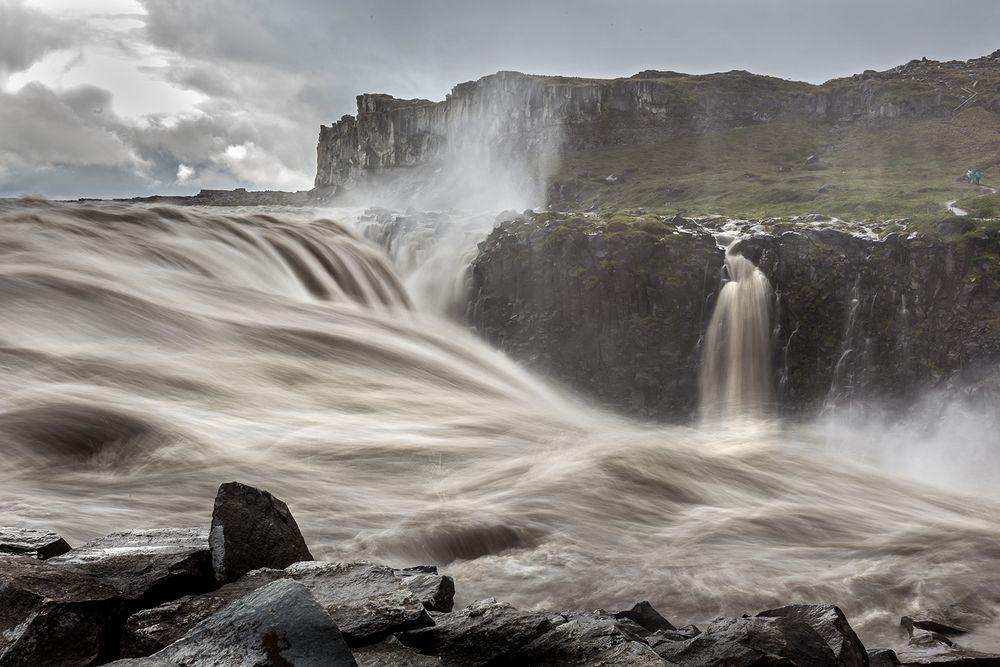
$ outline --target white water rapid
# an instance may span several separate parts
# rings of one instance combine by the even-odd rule
[[[209,209],[8,201],[0,211],[0,524],[55,528],[75,543],[117,529],[206,524],[219,483],[236,479],[268,489],[287,502],[317,557],[437,564],[457,579],[459,604],[491,595],[525,608],[619,608],[647,598],[674,622],[695,622],[796,602],[829,602],[841,605],[865,641],[894,644],[899,614],[976,595],[991,604],[999,597],[1000,503],[988,496],[971,497],[898,478],[822,452],[826,442],[814,429],[772,421],[689,427],[639,425],[567,398],[467,332],[416,307],[383,254],[336,223],[314,219],[310,211]],[[730,276],[710,331],[709,399],[745,413],[766,409],[769,365],[759,351],[767,283],[744,259],[730,256]]]

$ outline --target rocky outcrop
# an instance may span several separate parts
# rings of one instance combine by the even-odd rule
[[[780,412],[802,414],[860,399],[905,406],[927,387],[957,388],[988,401],[1000,357],[1000,230],[945,227],[907,235],[889,231],[893,227],[864,227],[812,219],[757,223],[640,216],[600,217],[564,214],[528,215],[499,225],[482,244],[472,267],[471,325],[486,339],[528,365],[608,405],[639,416],[681,421],[691,416],[697,404],[700,344],[723,274],[723,251],[712,234],[740,239],[734,249],[758,265],[774,288],[773,321],[774,386]]]
[[[788,81],[739,71],[697,76],[661,71],[644,71],[627,78],[600,80],[501,72],[456,86],[444,101],[403,100],[384,94],[364,94],[357,97],[357,114],[320,128],[317,156],[316,191],[327,194],[348,190],[385,176],[411,175],[415,168],[427,167],[424,176],[432,176],[444,163],[460,156],[475,155],[477,160],[515,160],[528,166],[540,155],[619,145],[659,143],[677,137],[772,121],[787,114],[803,114],[823,123],[868,122],[897,118],[946,117],[962,105],[992,107],[996,97],[986,84],[997,78],[1000,59],[989,57],[966,62],[915,61],[886,72],[869,72],[819,85]],[[971,77],[984,79],[983,93],[972,98],[964,89]]]

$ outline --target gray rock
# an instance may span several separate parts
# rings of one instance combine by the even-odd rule
[[[522,665],[544,665],[548,667],[599,667],[607,665],[638,667],[661,667],[666,663],[649,645],[633,637],[631,632],[624,631],[618,620],[605,614],[563,614],[565,620],[505,658],[505,664]]]
[[[435,626],[398,634],[398,638],[403,644],[417,649],[422,653],[440,656],[445,666],[470,667],[489,664],[493,665],[514,664],[508,659],[520,649],[564,621],[563,617],[553,618],[545,613],[520,611],[508,604],[492,599],[478,601],[461,610],[435,617]]]
[[[806,623],[783,617],[747,617],[715,620],[701,635],[683,642],[666,642],[654,647],[657,653],[670,662],[690,667],[724,665],[728,667],[796,666],[821,667],[833,667],[838,664],[833,652],[822,637]]]
[[[897,667],[901,664],[895,652],[892,649],[878,648],[867,651],[868,660],[869,667]]]
[[[0,559],[0,665],[7,667],[58,667],[97,664],[114,656],[115,621],[120,618],[125,602],[115,588],[101,578],[73,566],[55,566],[51,562],[25,558]]]
[[[831,605],[791,605],[761,612],[756,616],[761,617],[781,617],[806,623],[816,631],[827,643],[836,657],[838,667],[864,667],[868,662],[867,654],[864,646],[849,624],[847,618],[838,607]]]
[[[308,561],[294,564],[282,570],[264,569],[253,571],[239,580],[210,593],[181,599],[133,614],[127,621],[122,642],[124,655],[130,657],[138,656],[158,650],[176,640],[193,626],[242,596],[274,581],[288,579],[301,582],[333,618],[349,645],[358,646],[374,642],[392,633],[434,624],[421,600],[408,588],[401,577],[390,567],[366,563],[335,563]]]
[[[298,667],[354,667],[356,663],[351,652],[332,619],[312,597],[306,587],[296,581],[280,580],[266,585],[234,602],[191,629],[186,635],[154,656],[184,667],[197,667],[203,665],[240,665],[246,667],[269,667],[273,665],[294,665]]]
[[[83,665],[115,657],[121,625],[130,611],[182,595],[204,591],[214,586],[205,530],[158,530],[114,534],[94,541],[66,554],[44,561],[22,558],[0,559],[0,663],[6,667],[18,665]]]
[[[898,660],[904,665],[912,665],[929,666],[940,665],[970,667],[1000,667],[1000,655],[984,653],[963,648],[957,645],[945,636],[934,632],[915,628],[911,637],[906,647],[897,651]]]
[[[221,582],[232,582],[252,570],[265,567],[280,569],[297,562],[313,560],[299,529],[286,504],[267,492],[236,482],[220,485],[214,507],[209,542],[216,578]]]
[[[41,560],[51,558],[65,553],[71,549],[70,545],[56,533],[50,531],[12,527],[0,527],[0,556],[7,555],[24,555],[33,556]]]
[[[989,612],[966,605],[959,604],[925,610],[901,618],[900,624],[911,637],[915,628],[953,636],[967,633],[977,626],[993,622],[993,617]]]
[[[676,628],[653,608],[648,601],[642,601],[633,606],[631,610],[617,612],[614,617],[619,619],[623,618],[627,618],[633,621],[650,632],[663,631],[676,631]]]
[[[451,612],[454,605],[455,585],[452,577],[437,574],[437,568],[430,566],[423,566],[415,568],[407,568],[396,571],[404,584],[421,602],[428,611]]]
[[[441,667],[443,663],[440,657],[424,655],[409,647],[402,644],[394,637],[389,637],[377,643],[354,649],[353,653],[359,667]]]
[[[96,539],[50,561],[55,564],[76,566],[99,577],[106,583],[116,589],[123,598],[133,603],[132,608],[153,605],[188,594],[203,592],[214,588],[207,533],[204,529],[155,529],[115,533]]]
[[[106,667],[181,667],[176,663],[155,657],[150,656],[141,658],[127,658],[108,663]]]

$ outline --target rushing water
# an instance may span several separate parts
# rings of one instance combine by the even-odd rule
[[[813,429],[758,420],[697,428],[642,426],[602,412],[549,387],[461,328],[416,308],[382,254],[336,223],[311,218],[307,212],[178,209],[129,205],[59,205],[42,202],[5,202],[0,211],[0,523],[55,528],[76,543],[104,532],[139,527],[207,524],[217,484],[235,479],[270,489],[289,504],[317,557],[436,563],[457,578],[460,601],[495,595],[523,607],[612,608],[646,599],[681,624],[803,600],[840,604],[867,640],[893,642],[898,614],[976,594],[991,603],[1000,591],[1000,504],[990,499],[956,496],[821,454],[824,443]],[[763,289],[751,266],[730,263],[734,300],[747,278]]]

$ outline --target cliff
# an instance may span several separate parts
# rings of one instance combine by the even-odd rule
[[[781,412],[806,415],[854,401],[891,406],[907,405],[925,388],[971,388],[997,374],[1000,361],[1000,231],[994,226],[977,227],[973,222],[947,222],[923,235],[812,220],[731,223],[677,218],[543,214],[501,224],[482,245],[473,266],[473,293],[469,318],[481,335],[528,365],[606,404],[633,414],[658,419],[685,420],[696,408],[701,339],[722,278],[723,254],[712,235],[723,231],[744,236],[735,249],[760,267],[774,287],[774,387]]]
[[[456,86],[444,101],[400,100],[384,94],[360,94],[357,114],[320,128],[316,189],[327,195],[405,174],[411,176],[416,168],[428,167],[421,175],[427,178],[457,156],[475,155],[479,159],[530,163],[541,156],[625,145],[653,145],[681,137],[768,123],[790,115],[804,116],[816,123],[875,123],[889,119],[946,118],[963,109],[982,108],[994,113],[1000,111],[1000,52],[969,62],[915,61],[886,72],[869,72],[819,85],[788,81],[739,71],[698,76],[648,70],[627,78],[604,80],[528,75],[515,72],[502,72]]]

